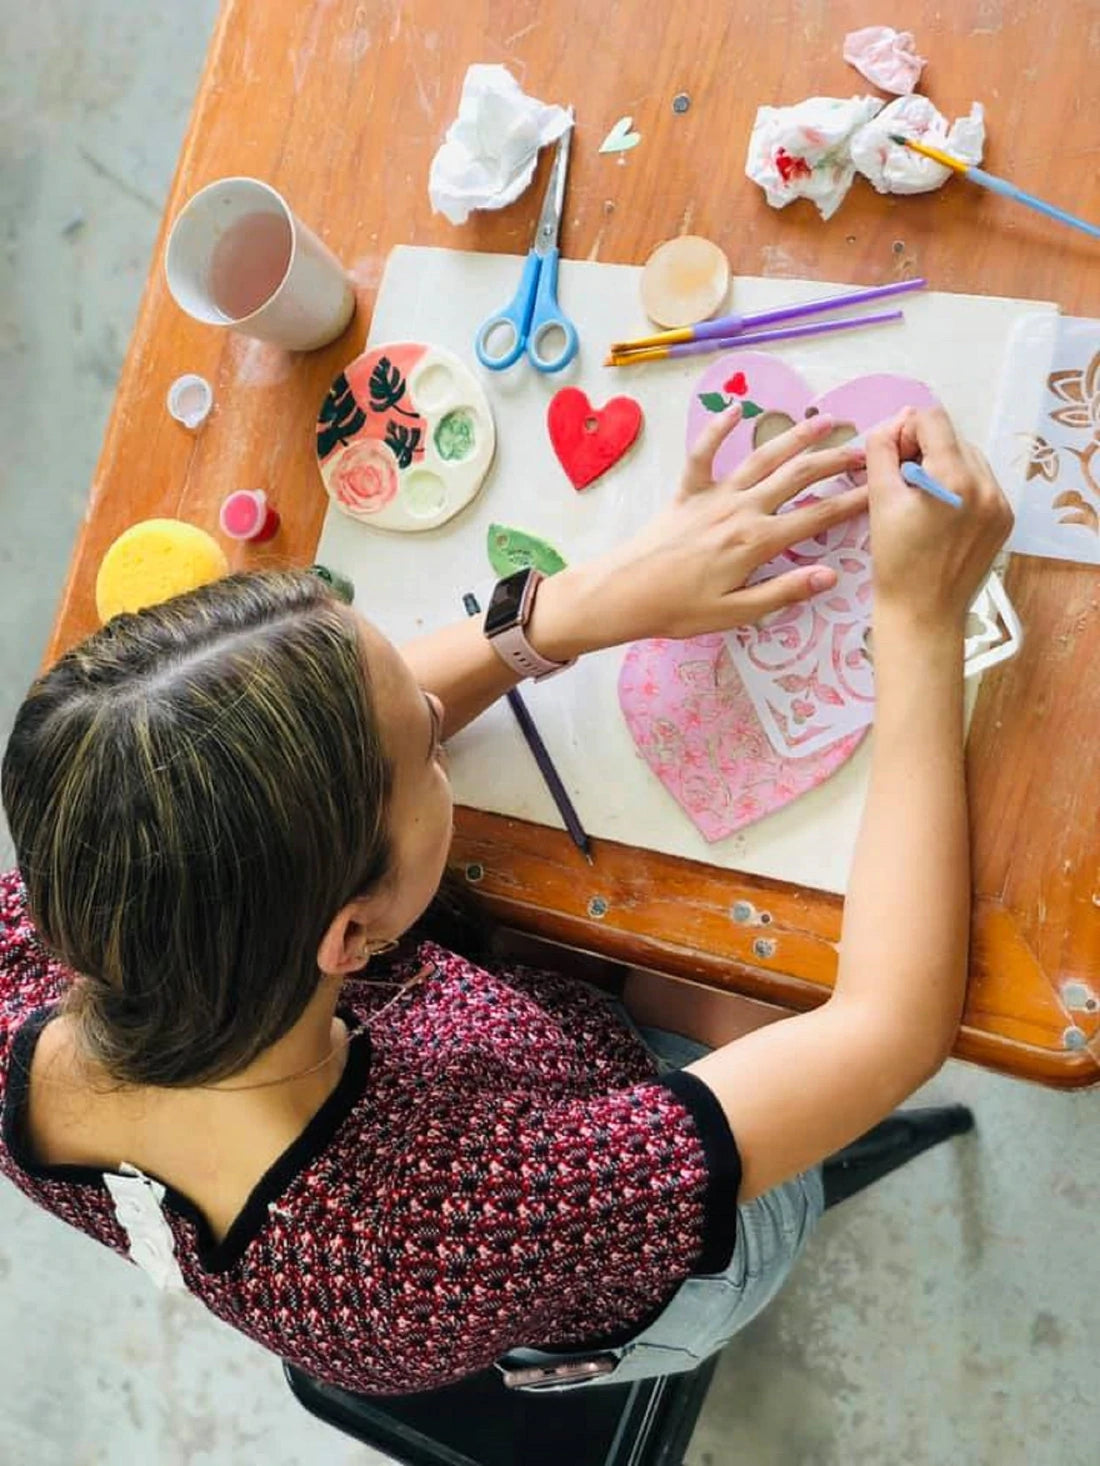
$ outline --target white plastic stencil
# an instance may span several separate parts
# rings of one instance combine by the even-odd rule
[[[1014,656],[1022,644],[1022,631],[1019,619],[998,575],[994,571],[989,577],[971,606],[967,626],[964,673],[968,679]]]
[[[1010,339],[994,421],[991,458],[1003,486],[1015,505],[1016,522],[1007,547],[1017,553],[1100,565],[1100,320],[1037,315],[1020,321]]]
[[[793,547],[765,568],[758,578],[818,562],[837,571],[838,582],[829,592],[780,610],[756,625],[737,628],[725,636],[728,650],[773,748],[784,757],[805,758],[866,727],[873,719],[874,687],[869,645],[871,578],[868,517],[864,515]],[[839,478],[795,502],[826,498],[850,485]]]
[[[786,553],[804,564],[816,559],[838,570],[838,583],[830,592],[776,613],[754,627],[739,628],[726,636],[727,647],[773,749],[786,758],[804,758],[821,752],[874,722],[874,681],[871,645],[871,564],[867,521],[865,517]],[[1014,655],[1022,643],[1021,624],[998,575],[992,572],[971,606],[966,629],[964,675],[972,678]]]

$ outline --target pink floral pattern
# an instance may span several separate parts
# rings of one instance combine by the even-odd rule
[[[379,511],[392,501],[397,491],[398,479],[395,459],[389,449],[375,439],[360,438],[339,449],[325,467],[331,493],[345,510],[355,516],[368,516]]]
[[[790,549],[757,572],[757,580],[815,561],[833,566],[840,577],[833,591],[777,613],[758,626],[683,642],[660,640],[638,643],[628,650],[620,672],[619,697],[623,715],[640,754],[707,841],[717,841],[779,810],[823,782],[849,759],[867,732],[873,709],[873,679],[867,637],[870,620],[869,528],[865,516]],[[923,406],[935,401],[926,387],[915,380],[886,375],[859,378],[815,399],[798,372],[765,353],[741,352],[724,356],[706,371],[691,397],[687,439],[691,446],[710,417],[709,397],[731,391],[759,406],[730,433],[714,462],[717,476],[727,476],[754,450],[756,433],[777,418],[795,422],[820,410],[833,413],[841,436],[862,433],[906,404]],[[847,487],[840,480],[805,492],[802,503]]]
[[[730,653],[772,746],[780,755],[802,758],[822,751],[872,722],[874,705],[873,668],[865,642],[871,615],[870,529],[866,514],[783,551],[754,574],[753,581],[766,580],[795,568],[819,564],[835,569],[839,580],[831,591],[771,615],[756,625],[741,628],[727,638]],[[936,402],[926,385],[912,378],[885,374],[858,377],[815,398],[801,375],[786,363],[758,352],[731,353],[710,367],[700,381],[689,412],[688,443],[693,443],[708,421],[703,400],[736,370],[764,411],[762,418],[749,418],[733,431],[717,457],[720,474],[730,473],[752,452],[760,425],[773,417],[790,424],[819,412],[832,414],[837,423],[831,436],[852,437],[864,433],[905,406],[928,407]],[[813,503],[847,489],[848,481],[842,478],[810,487],[792,502],[791,508]]]
[[[659,639],[634,644],[627,652],[619,676],[619,698],[625,720],[641,756],[707,841],[717,841],[787,805],[828,778],[853,754],[865,732],[852,734],[821,753],[797,760],[782,758],[772,747],[719,634],[682,641]]]

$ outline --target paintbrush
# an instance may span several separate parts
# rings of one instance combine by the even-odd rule
[[[923,289],[927,283],[923,277],[855,290],[746,315],[736,314],[710,319],[692,326],[661,332],[631,341],[613,342],[608,351],[617,356],[632,351],[710,339],[723,339],[762,327],[776,325],[804,317],[833,312],[900,294]]]
[[[1010,182],[927,144],[899,134],[891,134],[891,139],[895,144],[904,146],[964,176],[990,191],[1015,200],[1040,213],[1077,229],[1095,238],[1100,238],[1100,227],[1076,216],[1029,193]]]
[[[886,323],[904,318],[903,311],[895,310],[835,321],[813,322],[799,326],[782,326],[775,330],[755,332],[715,339],[709,338],[627,351],[613,349],[604,362],[605,366],[625,367],[648,361],[685,357],[710,352],[746,348],[782,340],[802,338]]]

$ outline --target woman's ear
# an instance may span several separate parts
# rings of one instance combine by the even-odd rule
[[[340,909],[323,935],[317,953],[317,966],[324,975],[343,977],[360,970],[367,964],[373,951],[387,942],[388,938],[384,923],[384,899],[376,896],[353,900]]]

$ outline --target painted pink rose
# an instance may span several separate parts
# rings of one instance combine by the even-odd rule
[[[368,439],[359,439],[348,444],[324,466],[330,491],[337,502],[352,515],[363,516],[377,513],[393,500],[399,484],[394,456],[382,443]]]

